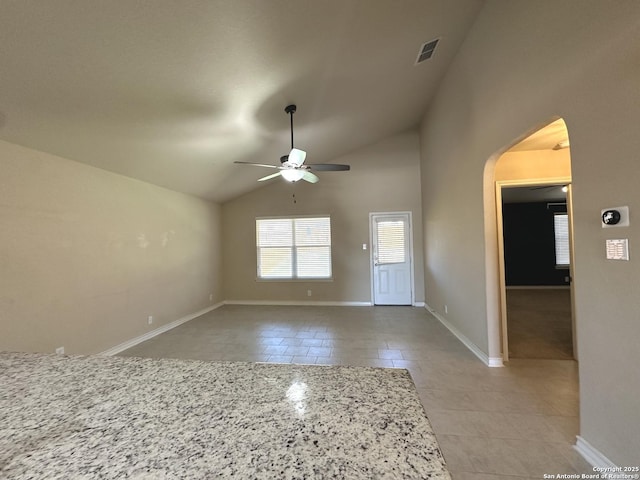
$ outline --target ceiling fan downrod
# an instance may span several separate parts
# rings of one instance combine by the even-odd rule
[[[290,120],[291,142],[291,149],[295,148],[294,147],[293,125],[293,114],[296,112],[297,108],[295,104],[292,104],[285,107],[284,111],[288,114],[290,115]]]

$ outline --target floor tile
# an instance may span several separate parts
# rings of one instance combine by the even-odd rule
[[[275,355],[277,354],[280,355],[284,354],[289,347],[285,345],[268,345],[262,348],[262,353],[270,354]]]
[[[297,364],[316,364],[316,358],[318,358],[314,356],[300,355],[296,355],[298,356],[293,356],[292,361],[292,363]]]
[[[512,359],[505,368],[488,368],[423,308],[367,307],[268,307],[227,305],[122,352],[124,356],[187,358],[211,361],[239,361],[285,363],[313,363],[321,365],[352,365],[388,368],[405,368],[410,372],[425,410],[430,420],[454,480],[517,480],[540,479],[543,473],[590,473],[590,467],[572,447],[579,430],[578,412],[579,404],[577,363],[570,360]]]
[[[293,355],[272,355],[268,358],[268,362],[275,363],[292,363],[293,359]]]
[[[306,338],[302,340],[301,346],[316,347],[321,347],[323,342],[323,340],[322,339],[314,338]]]
[[[384,359],[397,360],[402,360],[403,358],[401,350],[395,349],[378,349],[378,358]]]
[[[293,346],[302,346],[304,339],[292,337],[284,337],[281,342],[280,345]]]
[[[309,351],[310,347],[300,346],[289,346],[284,353],[286,355],[302,356],[306,355]]]
[[[310,355],[321,356],[326,357],[331,356],[332,350],[332,348],[328,347],[310,347],[308,353],[306,354]]]

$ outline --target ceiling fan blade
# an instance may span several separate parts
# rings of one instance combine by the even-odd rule
[[[265,181],[276,177],[281,175],[281,173],[280,171],[273,174],[258,179],[259,182]]]
[[[310,169],[318,171],[346,171],[350,170],[350,166],[343,164],[306,164]]]
[[[303,164],[306,157],[306,152],[295,148],[292,148],[291,152],[289,153],[287,162],[292,165],[296,166],[300,166]]]
[[[239,164],[257,166],[271,168],[280,168],[280,166],[272,165],[268,164],[264,164],[249,162],[238,161],[234,161],[235,164]]]
[[[319,178],[314,174],[308,171],[305,171],[303,176],[302,179],[310,183],[317,183],[319,180]]]

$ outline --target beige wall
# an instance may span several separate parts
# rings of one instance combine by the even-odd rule
[[[555,151],[551,150],[526,151],[506,152],[501,156],[495,164],[494,173],[495,181],[508,181],[571,177],[571,167],[570,148]]]
[[[279,179],[272,180],[268,185],[223,205],[223,235],[225,294],[227,300],[280,301],[371,302],[371,294],[369,250],[363,252],[362,243],[369,243],[369,212],[408,211],[413,212],[414,234],[416,302],[423,302],[422,238],[418,134],[414,131],[386,139],[378,143],[333,160],[332,163],[348,163],[352,169],[348,172],[319,172],[320,182],[314,185],[303,182],[292,184]],[[331,216],[332,238],[333,282],[256,282],[255,218],[264,216],[311,215],[326,214]],[[265,172],[260,171],[256,171],[256,179]],[[307,296],[307,289],[312,289],[312,297]],[[292,200],[295,193],[296,203]]]
[[[423,121],[421,131],[422,185],[426,267],[426,301],[441,313],[445,301],[449,306],[448,320],[488,354],[488,326],[494,313],[487,301],[488,281],[495,277],[485,256],[486,232],[496,227],[484,219],[483,172],[487,160],[498,155],[527,133],[560,116],[566,121],[571,142],[575,256],[574,280],[580,375],[580,405],[581,437],[618,465],[636,465],[640,448],[640,410],[637,405],[640,387],[635,355],[640,337],[640,296],[636,294],[640,279],[640,256],[633,254],[640,246],[640,222],[633,221],[640,207],[637,127],[640,123],[640,1],[603,2],[598,0],[566,0],[562,2],[488,1],[453,63]],[[599,218],[602,207],[629,205],[632,226],[618,229],[602,229]],[[606,261],[604,253],[605,238],[630,238],[631,261],[627,262]]]
[[[214,204],[72,161],[0,141],[0,225],[4,226],[0,239],[0,350],[53,352],[58,346],[64,346],[67,353],[97,353],[222,300],[220,249],[220,207]],[[156,319],[150,327],[146,322],[150,314]]]

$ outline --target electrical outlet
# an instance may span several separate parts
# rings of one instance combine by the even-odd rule
[[[213,294],[212,292],[209,296],[209,301],[213,301]]]
[[[63,346],[55,349],[55,353],[58,354],[64,354],[65,352],[65,347]]]
[[[153,316],[148,316],[148,323],[150,326],[153,322]]]
[[[448,314],[448,306],[446,305],[444,305],[444,313],[447,314]]]
[[[311,290],[307,290],[307,296],[310,297],[312,296],[312,292]]]

